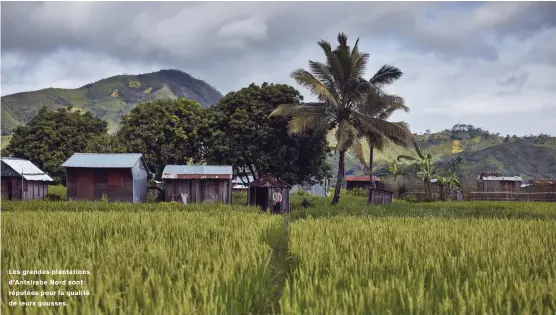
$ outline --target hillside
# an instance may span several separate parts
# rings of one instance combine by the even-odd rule
[[[198,102],[203,106],[209,106],[217,103],[222,97],[221,93],[203,81],[194,78],[189,74],[176,70],[162,70],[153,73],[134,75],[119,75],[108,78],[74,89],[66,89],[50,88],[37,91],[19,93],[5,96],[1,98],[2,119],[2,135],[10,134],[15,127],[26,123],[31,120],[42,106],[47,106],[50,110],[71,105],[75,108],[91,112],[97,116],[107,121],[111,130],[115,129],[121,115],[129,112],[136,104],[156,99],[162,99],[184,97]]]
[[[507,175],[521,175],[524,179],[537,178],[556,178],[556,137],[545,135],[518,137],[503,137],[472,126],[456,125],[452,129],[439,132],[419,135],[414,136],[424,152],[432,154],[434,160],[440,164],[459,155],[463,157],[462,172],[477,174],[483,171],[495,171]],[[401,154],[416,156],[413,148],[405,149],[391,144],[383,152],[375,151],[374,167],[375,171],[385,164],[394,160]],[[346,157],[346,175],[364,175],[363,168],[357,160],[348,153]],[[337,171],[337,155],[329,157],[334,176]],[[368,161],[370,151],[367,143],[362,143],[366,160]],[[336,143],[331,132],[328,138],[330,144],[333,148]]]

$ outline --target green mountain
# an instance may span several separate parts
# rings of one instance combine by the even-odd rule
[[[157,72],[137,75],[118,75],[95,82],[76,89],[67,89],[49,88],[37,91],[18,93],[1,97],[2,121],[2,135],[10,134],[15,127],[29,122],[36,114],[41,107],[45,106],[52,110],[62,107],[72,106],[76,109],[84,111],[90,111],[98,117],[105,119],[108,123],[111,130],[116,129],[120,116],[129,112],[136,104],[156,99],[169,99],[184,97],[198,102],[203,106],[209,106],[217,103],[222,97],[221,93],[205,82],[194,78],[189,74],[176,70],[162,70]]]
[[[556,137],[545,135],[519,137],[502,136],[468,125],[458,125],[440,132],[418,135],[414,135],[422,150],[426,153],[430,153],[439,165],[445,165],[449,160],[461,155],[463,160],[461,166],[464,173],[478,174],[484,171],[495,171],[509,176],[518,175],[527,180],[532,178],[541,179],[549,179],[556,178]],[[391,145],[381,152],[374,150],[374,168],[375,172],[387,163],[393,161],[401,154],[416,156],[415,152],[412,148],[404,149],[395,145]],[[348,153],[346,157],[346,175],[364,175],[364,169],[357,159]],[[329,158],[334,176],[337,172],[337,155],[333,155]],[[367,162],[370,151],[367,143],[363,143],[363,148]],[[332,133],[328,137],[330,145],[334,147],[336,142]]]

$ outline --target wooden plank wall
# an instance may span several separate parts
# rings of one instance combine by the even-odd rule
[[[232,196],[231,189],[232,185],[231,180],[227,179],[166,179],[164,182],[166,187],[165,192],[165,198],[166,202],[177,201],[181,202],[180,195],[185,193],[188,196],[187,201],[188,203],[209,202],[219,202],[229,204],[232,200]]]
[[[93,172],[93,200],[101,200],[104,193],[110,201],[133,202],[133,179],[130,169],[93,169],[71,168],[66,169],[66,178],[67,199],[77,199],[78,195],[77,188],[77,181],[81,172]],[[109,187],[107,181],[107,176],[109,172],[112,173],[118,173],[122,175],[123,179],[123,187]]]

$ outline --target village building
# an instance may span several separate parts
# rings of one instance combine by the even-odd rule
[[[270,210],[272,212],[290,212],[290,192],[291,186],[286,182],[271,174],[267,174],[260,178],[251,182],[248,192],[248,205],[257,205],[264,211]],[[273,198],[275,193],[280,195],[282,200],[279,204],[279,209],[274,210],[275,203]]]
[[[186,204],[204,202],[219,202],[228,204],[232,202],[232,181],[233,173],[232,166],[228,166],[220,165],[216,166],[212,165],[167,165],[163,171],[162,178],[165,188],[165,200],[169,202],[176,201]]]
[[[61,165],[65,169],[66,177],[67,200],[101,200],[138,203],[146,202],[147,194],[147,181],[150,173],[144,160],[141,153],[76,153]]]
[[[303,191],[314,196],[323,197],[325,197],[329,195],[329,191],[328,193],[330,179],[325,179],[312,184],[309,182],[304,182],[303,184],[299,185],[294,185],[291,189],[290,193],[295,193],[301,191]]]
[[[356,188],[361,189],[368,189],[370,186],[370,178],[368,175],[362,176],[358,176],[350,175],[345,177],[346,183],[346,188],[347,190],[351,190]],[[380,185],[380,178],[376,176],[373,176],[373,180],[375,183],[375,187],[378,188],[383,189],[382,185]]]
[[[556,193],[556,180],[531,180],[527,183],[521,185],[521,190],[519,191],[526,193]]]
[[[232,189],[234,190],[241,191],[245,191],[249,188],[249,184],[254,180],[254,178],[251,174],[247,176],[237,176],[232,179]]]
[[[2,200],[23,200],[42,199],[48,192],[48,184],[54,180],[30,161],[23,159],[8,157],[3,157],[1,160],[1,194]]]
[[[490,173],[486,172],[480,174],[478,178],[477,187],[477,192],[519,192],[521,188],[521,184],[523,181],[520,176],[503,176],[497,173]]]

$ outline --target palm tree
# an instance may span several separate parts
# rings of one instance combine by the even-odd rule
[[[370,177],[372,188],[376,188],[375,183],[372,179],[373,173],[372,174],[374,155],[374,149],[382,151],[390,141],[405,148],[409,145],[411,137],[411,133],[408,126],[405,122],[388,122],[387,119],[396,111],[401,110],[408,113],[410,109],[406,106],[403,98],[395,95],[384,93],[381,88],[385,83],[391,83],[397,79],[402,75],[401,71],[395,67],[390,66],[389,70],[392,75],[391,80],[386,82],[381,82],[376,79],[378,72],[370,81],[372,88],[367,97],[365,104],[359,107],[361,111],[358,121],[357,127],[360,138],[365,138],[369,145],[370,151],[369,165],[367,169],[362,152],[355,152],[356,156],[365,167]],[[381,128],[376,128],[377,125],[382,125]]]
[[[329,42],[322,40],[318,42],[326,57],[326,62],[309,61],[310,70],[298,69],[292,72],[291,77],[295,79],[297,83],[307,88],[317,99],[316,103],[296,104],[284,104],[279,106],[272,112],[270,116],[287,116],[291,117],[288,128],[290,134],[299,134],[311,130],[326,132],[336,129],[335,136],[337,142],[335,150],[339,155],[337,180],[332,205],[339,203],[341,185],[344,177],[345,159],[345,152],[351,148],[360,153],[362,152],[359,138],[363,135],[371,135],[370,130],[377,130],[384,131],[389,128],[400,128],[398,126],[367,114],[366,106],[370,93],[373,93],[373,84],[364,77],[369,54],[360,52],[358,46],[359,38],[351,49],[347,42],[347,35],[340,33],[337,38],[338,46],[333,50]],[[398,69],[385,64],[373,77],[375,85],[390,83],[400,76]]]
[[[431,185],[431,181],[436,175],[436,170],[432,158],[431,154],[424,155],[416,142],[413,138],[412,140],[413,145],[418,156],[418,159],[412,156],[402,155],[398,156],[398,162],[402,159],[413,161],[412,165],[416,171],[417,177],[423,182],[428,201],[433,201]]]

